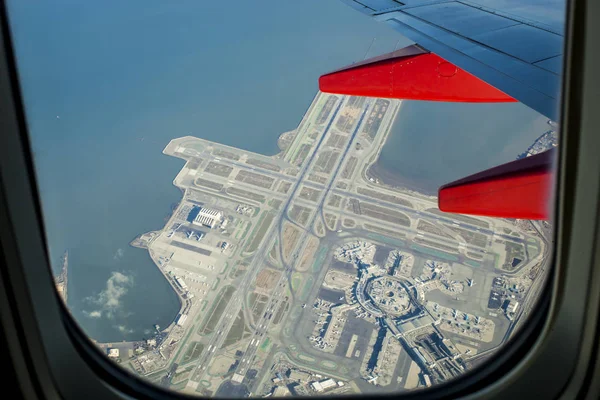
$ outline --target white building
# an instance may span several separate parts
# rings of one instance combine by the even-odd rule
[[[510,300],[509,304],[507,306],[507,312],[514,313],[515,313],[518,307],[519,303],[518,301],[514,300]]]
[[[187,316],[186,314],[182,314],[177,318],[176,323],[178,325],[182,327],[185,322],[187,318]]]
[[[423,377],[424,383],[426,387],[430,387],[431,385],[431,380],[428,374],[423,374]]]
[[[200,208],[200,210],[195,218],[194,217],[193,223],[197,225],[204,226],[211,228],[213,228],[217,225],[220,224],[223,219],[223,213],[220,211],[208,208]]]
[[[333,379],[329,378],[318,382],[313,382],[312,381],[311,386],[314,390],[318,392],[322,392],[324,391],[338,386],[338,385]]]
[[[315,390],[317,392],[322,392],[323,390],[323,388],[319,382],[313,382],[310,384],[314,391]]]
[[[177,284],[184,290],[188,289],[187,288],[187,286],[184,281],[180,277],[176,276],[174,278]]]
[[[108,350],[108,357],[111,358],[119,358],[120,353],[118,348],[111,348],[109,349]]]

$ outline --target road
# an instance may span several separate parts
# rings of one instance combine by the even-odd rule
[[[518,332],[522,324],[528,322],[528,314],[535,306],[537,301],[541,296],[541,291],[548,288],[548,276],[552,259],[548,256],[552,250],[550,243],[548,243],[547,232],[546,230],[541,229],[538,222],[532,222],[532,224],[544,243],[544,252],[538,274],[532,285],[527,293],[519,310],[513,321],[505,333],[500,343],[496,346],[479,353],[470,359],[473,360],[485,357],[494,352],[504,345],[514,334]]]
[[[523,239],[515,236],[498,233],[490,229],[484,228],[454,219],[450,216],[446,217],[429,212],[416,210],[410,207],[361,194],[329,186],[306,180],[303,184],[310,188],[322,191],[326,191],[346,197],[351,197],[374,204],[403,212],[414,218],[421,217],[429,218],[465,229],[482,233],[488,235],[495,235],[500,238],[516,243],[524,243]],[[266,176],[287,181],[293,184],[298,183],[298,178],[295,179],[287,175],[260,168],[257,166],[251,166],[244,163],[227,160],[227,163],[235,166],[241,169],[260,173]],[[263,190],[255,186],[249,185],[248,188],[272,197],[274,193],[267,190]],[[221,158],[207,154],[202,157],[210,160],[221,161]],[[246,186],[239,181],[235,183]],[[340,159],[344,159],[347,152]],[[281,195],[283,199],[285,195]],[[436,207],[432,204],[432,208]]]
[[[277,221],[279,232],[280,257],[285,269],[279,281],[277,282],[276,289],[270,297],[267,309],[257,324],[257,328],[252,336],[251,341],[245,352],[244,358],[237,367],[235,373],[242,376],[252,367],[254,358],[259,344],[264,333],[268,331],[269,327],[272,322],[272,313],[276,312],[281,303],[285,300],[282,292],[286,281],[290,284],[292,272],[301,252],[303,251],[316,219],[321,213],[322,208],[329,191],[333,185],[349,151],[351,148],[362,124],[362,122],[370,105],[370,101],[365,102],[363,111],[348,142],[344,152],[337,162],[336,168],[330,176],[326,189],[321,192],[317,207],[314,207],[308,222],[297,245],[295,250],[290,258],[290,262],[286,263],[283,259],[283,227],[284,223],[287,219],[287,210],[291,204],[292,198],[288,201],[284,210],[283,218]],[[329,126],[324,133],[321,142],[323,141],[329,130]],[[307,170],[311,168],[312,160],[307,165]],[[303,178],[299,178],[298,185],[302,182]],[[294,296],[292,288],[290,286],[290,293]],[[295,303],[293,299],[289,303],[293,305]],[[312,159],[318,153],[314,152]]]
[[[304,179],[308,172],[312,170],[316,157],[322,147],[334,121],[345,103],[346,97],[342,99],[329,117],[329,121],[316,144],[311,150],[311,154],[304,162],[298,175],[294,177],[255,166],[251,166],[242,162],[227,160],[228,163],[241,169],[255,171],[267,176],[291,182],[292,187],[287,196],[278,193],[276,197],[284,200],[284,204],[280,208],[252,260],[232,297],[216,325],[213,336],[209,340],[192,373],[187,387],[195,387],[200,383],[217,350],[220,349],[245,302],[246,297],[253,284],[256,277],[262,268],[269,251],[276,240],[280,248],[279,254],[283,259],[283,228],[290,207],[302,185],[322,190],[316,206],[312,205],[308,223],[302,231],[301,237],[288,262],[281,260],[284,270],[269,299],[264,313],[255,323],[255,328],[243,357],[235,372],[243,377],[251,367],[257,350],[277,311],[287,299],[293,306],[295,294],[291,287],[291,278],[293,267],[304,250],[308,239],[318,217],[323,217],[324,205],[328,195],[332,193],[355,198],[373,204],[401,211],[413,218],[425,218],[443,222],[472,231],[476,231],[518,243],[524,243],[523,239],[508,235],[498,234],[488,229],[425,211],[421,211],[391,202],[335,188],[336,179],[356,138],[366,114],[370,107],[370,101],[365,102],[361,115],[339,160],[326,185],[321,185]],[[481,248],[466,244],[462,248],[471,251],[485,252]],[[455,245],[456,241],[449,240],[445,238],[436,238],[438,242]],[[340,215],[357,218],[356,215],[337,210]],[[291,299],[285,298],[285,292],[289,285]],[[221,161],[218,157],[202,155],[206,158]],[[303,134],[302,130],[305,126],[298,130],[299,137]],[[252,186],[253,191],[263,191]],[[275,197],[266,191],[265,195]]]
[[[532,224],[544,242],[544,252],[538,273],[529,290],[517,315],[513,324],[507,333],[506,340],[508,340],[513,333],[518,331],[519,327],[528,320],[529,313],[537,304],[537,300],[541,299],[541,291],[547,288],[548,278],[552,259],[550,255],[552,251],[552,246],[548,241],[544,231],[540,227],[538,222],[532,222]]]
[[[215,351],[221,347],[242,306],[244,299],[249,288],[260,270],[265,258],[272,244],[279,234],[278,223],[272,223],[261,245],[254,256],[240,285],[234,294],[222,316],[217,324],[216,333],[210,340],[206,348],[200,358],[186,386],[192,388],[198,385],[211,361]],[[287,211],[300,186],[301,183],[315,157],[344,102],[340,101],[318,142],[315,146],[309,159],[305,162],[293,187],[288,196],[284,207],[281,208],[274,220],[275,221],[280,221]]]
[[[487,235],[494,235],[503,239],[516,243],[524,243],[523,239],[515,236],[497,233],[490,229],[484,228],[461,221],[453,219],[451,216],[445,217],[425,211],[419,211],[403,205],[383,200],[370,197],[362,194],[356,193],[306,180],[303,184],[308,187],[322,191],[329,191],[332,193],[347,197],[352,197],[364,201],[403,212],[414,218],[422,216],[462,228],[483,233]],[[295,178],[285,174],[276,172],[252,165],[227,159],[227,164],[246,170],[257,172],[263,175],[297,184],[302,180],[300,177]],[[274,193],[251,185],[247,187],[255,191],[260,192],[268,196],[273,196]],[[203,154],[202,157],[211,161],[223,161],[221,157],[215,156],[211,154]],[[347,147],[345,152],[339,160],[344,160],[349,148]],[[368,109],[368,102],[361,117],[361,121]],[[339,109],[343,102],[340,103],[334,113],[338,113]],[[326,129],[329,130],[331,124],[333,120],[332,119]],[[246,186],[239,181],[235,183]],[[324,132],[322,138],[327,133]]]

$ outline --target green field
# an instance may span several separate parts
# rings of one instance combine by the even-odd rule
[[[194,342],[190,343],[186,352],[183,357],[181,362],[184,364],[190,361],[197,359],[201,354],[204,348],[203,344],[199,342]]]
[[[205,149],[205,147],[203,143],[196,140],[189,140],[191,141],[186,141],[179,144],[183,147],[195,150],[199,152],[203,152]]]
[[[226,347],[237,342],[242,339],[244,331],[245,326],[245,322],[242,310],[240,311],[227,336],[224,342],[222,347]]]
[[[489,223],[480,219],[471,217],[465,215],[457,214],[450,214],[443,212],[438,209],[432,209],[434,208],[425,210],[428,212],[442,217],[451,219],[463,222],[471,225],[478,226],[484,228],[489,229]]]
[[[506,256],[506,261],[502,268],[508,270],[512,270],[520,266],[522,262],[526,260],[525,254],[525,250],[524,245],[507,241],[505,242]],[[516,265],[512,265],[514,259],[520,260]]]
[[[415,250],[421,253],[437,257],[441,259],[449,261],[454,261],[452,262],[458,261],[458,257],[455,256],[447,253],[430,248],[424,246],[416,245],[418,244],[413,244],[412,246],[411,244],[411,249]]]
[[[214,305],[207,318],[203,322],[199,328],[198,333],[204,335],[212,333],[228,302],[231,297],[236,289],[232,286],[228,286],[223,288],[217,297],[219,299],[218,303]]]
[[[279,324],[282,318],[284,313],[287,309],[289,305],[287,302],[282,302],[277,312],[273,318],[273,324],[277,325],[278,324]]]
[[[236,240],[240,241],[245,238],[252,224],[250,221],[243,221],[245,222],[241,222],[242,227],[237,232],[235,236]]]
[[[262,241],[267,231],[271,225],[274,219],[275,215],[270,212],[264,212],[259,222],[255,227],[251,234],[252,240],[246,248],[245,251],[247,253],[253,253],[258,247]]]
[[[291,285],[293,290],[295,291],[299,288],[301,284],[303,279],[302,275],[298,273],[294,273],[292,276]]]
[[[217,277],[214,281],[211,288],[212,290],[216,290],[216,289],[218,286],[220,282],[220,278]]]
[[[489,239],[488,236],[478,232],[475,232],[457,227],[448,225],[446,227],[458,233],[467,243],[472,244],[479,247],[485,247]]]
[[[268,349],[270,344],[270,340],[267,336],[263,342],[260,347],[261,350],[265,352],[269,350]]]
[[[313,286],[314,280],[313,276],[308,276],[304,285],[302,291],[299,296],[299,299],[303,301],[307,299]]]
[[[278,240],[275,240],[274,244],[269,253],[269,257],[270,256],[272,260],[277,261],[277,254],[278,244]]]
[[[378,234],[374,234],[370,233],[366,235],[371,238],[379,241],[384,243],[400,247],[405,246],[405,241],[398,239],[389,238],[389,237]]]
[[[527,244],[527,250],[529,259],[530,258],[534,258],[538,256],[540,252],[540,251],[539,247],[533,245]]]
[[[312,265],[312,271],[315,272],[319,271],[323,265],[324,260],[327,254],[328,248],[327,246],[322,245],[319,249]]]
[[[180,347],[175,355],[176,356],[172,358],[175,360],[177,360],[183,348],[184,347]],[[193,330],[190,330],[188,334],[186,336],[184,340],[184,343],[187,342],[187,341],[192,334],[193,332]]]
[[[467,252],[466,255],[471,258],[474,259],[479,260],[483,260],[484,256],[483,254],[476,252]]]

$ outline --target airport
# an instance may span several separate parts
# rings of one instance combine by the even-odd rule
[[[378,393],[416,389],[452,379],[494,352],[511,337],[547,274],[547,240],[537,223],[440,213],[434,197],[386,185],[369,174],[369,167],[377,160],[402,103],[396,100],[317,94],[297,129],[279,136],[280,154],[270,157],[188,136],[170,141],[163,153],[186,161],[172,183],[183,191],[182,199],[162,230],[143,233],[131,245],[145,249],[181,299],[181,309],[174,322],[146,340],[132,345],[100,344],[107,352],[120,348],[120,364],[156,383],[185,393],[209,396],[275,396],[341,393]]]

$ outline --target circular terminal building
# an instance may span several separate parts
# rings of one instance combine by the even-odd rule
[[[382,276],[369,282],[366,288],[366,294],[371,299],[371,303],[380,310],[382,314],[386,315],[393,318],[401,317],[414,311],[413,303],[410,295],[399,279],[389,276]]]

